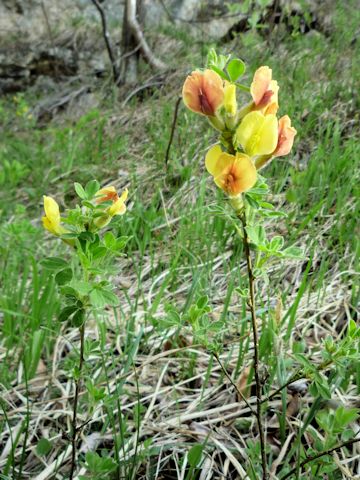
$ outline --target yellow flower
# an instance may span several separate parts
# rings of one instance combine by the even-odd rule
[[[185,80],[182,91],[183,100],[186,106],[193,111],[208,116],[214,116],[218,108],[222,105],[224,98],[224,88],[223,81],[219,75],[212,70],[208,69],[204,71],[194,71]]]
[[[236,87],[235,85],[228,82],[227,81],[224,90],[224,100],[223,105],[227,113],[232,116],[235,116],[237,111],[236,91]]]
[[[111,217],[124,214],[126,211],[126,207],[125,202],[128,196],[128,191],[126,188],[123,192],[119,198],[116,189],[112,186],[108,186],[110,187],[105,187],[99,190],[96,194],[97,200],[96,200],[98,204],[109,201],[113,204],[106,208],[106,213]]]
[[[61,219],[60,214],[59,207],[56,201],[52,198],[47,196],[43,196],[45,216],[42,217],[43,226],[50,232],[57,236],[67,233],[67,230],[61,226]]]
[[[276,114],[279,107],[278,102],[278,92],[279,88],[278,83],[274,80],[272,80],[272,70],[267,66],[263,66],[256,70],[250,87],[250,91],[255,105],[255,110],[261,110],[265,114]]]
[[[292,147],[295,136],[297,132],[296,129],[291,126],[291,119],[286,115],[279,119],[278,132],[278,140],[276,148],[274,152],[273,151],[273,156],[278,157],[287,155],[290,151]]]
[[[257,171],[251,159],[247,155],[237,152],[235,156],[222,151],[220,145],[216,145],[208,151],[205,160],[205,164],[208,171],[214,178],[215,183],[231,197],[235,197],[253,187],[256,182],[257,176]]]
[[[276,116],[272,114],[266,115],[256,111],[247,114],[243,119],[236,131],[235,136],[237,143],[241,145],[248,156],[264,155],[272,153],[276,148],[278,140],[278,122]]]

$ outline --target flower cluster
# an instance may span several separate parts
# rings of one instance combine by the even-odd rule
[[[60,213],[59,206],[55,200],[48,196],[43,196],[45,214],[42,218],[44,228],[54,235],[61,237],[69,238],[71,233],[75,231],[79,232],[84,231],[95,232],[109,224],[113,216],[122,215],[126,212],[126,203],[128,192],[126,188],[119,197],[114,186],[105,187],[101,189],[95,188],[95,192],[91,193],[91,182],[89,190],[84,189],[78,184],[77,192],[82,199],[84,205],[78,213],[77,217],[76,228],[70,218],[62,219]],[[63,219],[68,223],[69,229],[65,228],[62,224]],[[97,182],[93,184],[96,187]]]
[[[254,186],[257,179],[257,171],[265,166],[272,158],[287,155],[292,147],[296,131],[291,125],[290,118],[286,115],[278,119],[276,115],[279,108],[278,99],[279,87],[277,81],[272,79],[272,70],[267,66],[262,66],[256,70],[250,88],[237,83],[236,80],[244,71],[243,62],[239,59],[234,59],[221,69],[216,64],[207,69],[194,71],[186,78],[182,92],[184,103],[191,110],[207,117],[211,123],[221,134],[219,143],[209,149],[205,159],[205,164],[208,171],[213,177],[216,184],[230,197],[237,197]],[[242,108],[238,108],[236,95],[237,87],[247,91],[251,94],[252,100]],[[240,66],[243,70],[239,71]]]

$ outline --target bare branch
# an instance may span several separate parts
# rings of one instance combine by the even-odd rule
[[[115,57],[111,46],[109,32],[108,34],[107,23],[105,13],[100,3],[96,0],[91,0],[94,5],[97,9],[100,15],[101,19],[102,27],[102,31],[106,47],[111,64],[112,68],[114,82],[117,83],[119,78],[119,72],[116,63]]]
[[[127,22],[128,26],[135,38],[145,59],[153,68],[162,70],[166,68],[166,65],[162,61],[155,57],[147,43],[145,38],[142,32],[139,24],[136,18],[136,0],[127,0],[126,6]],[[92,1],[98,1],[94,0]]]

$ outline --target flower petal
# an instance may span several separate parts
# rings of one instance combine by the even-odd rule
[[[205,160],[205,165],[207,170],[212,176],[216,176],[218,172],[217,167],[217,163],[220,156],[223,152],[220,145],[218,144],[210,148],[206,155]]]
[[[52,224],[60,223],[60,212],[59,207],[56,201],[52,198],[44,195],[43,198],[45,215],[50,221]]]
[[[227,82],[225,86],[224,93],[224,100],[223,104],[226,112],[231,116],[235,116],[237,111],[236,90],[236,85]]]
[[[258,68],[255,73],[250,88],[250,92],[254,101],[255,105],[259,105],[267,91],[269,90],[270,83],[272,78],[272,70],[267,66],[263,66]]]
[[[235,134],[237,142],[241,144],[246,154],[252,156],[272,153],[276,147],[278,135],[278,129],[276,116],[272,114],[266,116],[258,111],[252,111],[244,117]]]
[[[265,116],[264,122],[260,130],[259,134],[260,138],[257,146],[257,150],[256,155],[263,155],[268,154],[273,152],[276,147],[277,143],[278,131],[278,122],[276,116],[271,114]]]
[[[281,117],[279,121],[278,136],[278,140],[276,148],[273,154],[275,156],[282,156],[287,155],[290,151],[294,142],[294,138],[297,132],[296,129],[291,126],[291,119],[286,115]]]
[[[205,115],[214,116],[216,111],[222,103],[224,98],[224,90],[223,81],[219,75],[212,70],[208,69],[203,72],[199,71],[195,71],[187,77],[184,83],[182,93],[184,103],[192,111]]]
[[[256,183],[257,177],[257,171],[250,157],[241,153],[237,153],[236,156],[225,154],[221,155],[222,171],[218,176],[214,178],[215,183],[221,188],[230,196],[234,197],[248,190]]]
[[[265,115],[272,114],[276,114],[279,108],[278,100],[278,96],[279,86],[277,81],[273,80],[270,83],[269,89],[272,93],[270,103],[265,107],[264,112]]]

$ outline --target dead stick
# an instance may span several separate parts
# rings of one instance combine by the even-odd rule
[[[107,23],[105,13],[103,9],[98,0],[91,0],[97,9],[100,15],[101,19],[103,36],[110,61],[112,66],[113,78],[115,83],[117,83],[119,78],[119,74],[112,48],[111,46],[109,32],[108,34]]]
[[[136,0],[127,0],[126,4],[127,20],[128,25],[138,44],[145,59],[153,68],[162,70],[166,68],[166,65],[162,61],[155,57],[146,41],[144,35],[136,18]]]
[[[182,98],[180,95],[177,100],[175,106],[174,114],[173,119],[170,136],[166,152],[165,159],[165,165],[167,168],[168,164],[170,151],[173,140],[174,135],[177,121],[178,113],[179,108]]]

